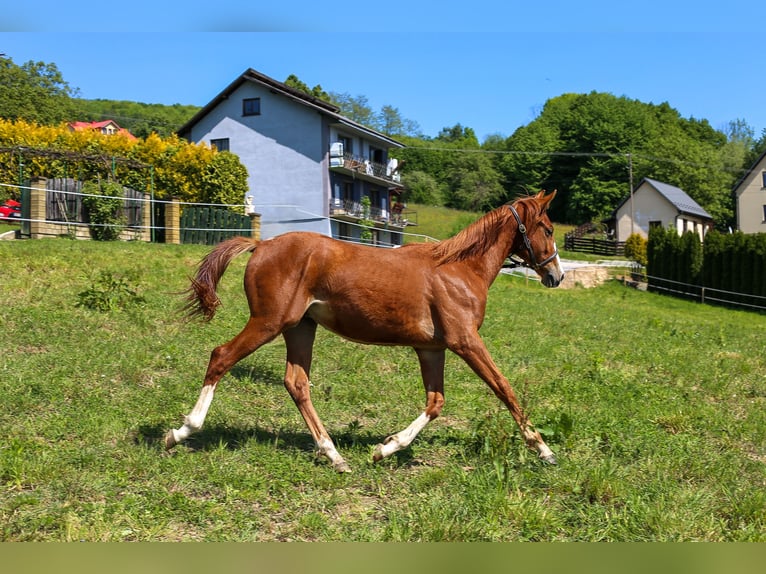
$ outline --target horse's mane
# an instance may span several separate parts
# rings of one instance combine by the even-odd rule
[[[525,197],[514,202],[510,202],[484,215],[451,238],[442,241],[435,246],[435,256],[440,265],[464,260],[485,253],[495,244],[500,233],[505,228],[512,216],[508,206],[517,204],[534,198]]]
[[[504,206],[486,214],[462,230],[456,235],[437,244],[435,248],[436,257],[440,264],[445,264],[464,260],[485,253],[495,242],[498,235],[508,218],[510,211]]]

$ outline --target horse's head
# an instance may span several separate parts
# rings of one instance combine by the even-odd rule
[[[541,283],[547,287],[557,287],[564,278],[564,273],[561,268],[556,245],[553,234],[553,228],[547,213],[548,206],[556,195],[555,191],[547,195],[541,190],[536,196],[523,199],[516,203],[517,207],[524,205],[523,210],[518,210],[512,205],[508,205],[518,225],[518,232],[511,251],[511,256],[516,256],[522,259],[525,265],[535,270],[541,278]]]

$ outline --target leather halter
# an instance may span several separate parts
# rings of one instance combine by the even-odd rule
[[[508,206],[516,221],[518,226],[518,230],[521,234],[524,245],[528,252],[531,265],[523,261],[519,261],[512,259],[516,254],[512,252],[509,257],[515,266],[519,266],[526,265],[536,270],[546,265],[558,256],[558,250],[554,247],[554,253],[539,263],[536,262],[536,258],[530,242],[526,232],[526,227],[522,222],[518,213],[512,205],[508,205]]]

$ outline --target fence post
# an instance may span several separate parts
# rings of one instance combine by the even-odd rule
[[[46,223],[47,179],[39,177],[32,180],[30,184],[30,232],[29,236],[33,239],[39,239],[49,234],[45,234]]]
[[[180,244],[180,203],[178,198],[173,198],[170,202],[166,204],[165,215],[165,243],[170,244]]]
[[[147,194],[143,194],[143,198],[141,216],[141,232],[140,236],[142,241],[151,242],[153,233],[152,224],[152,212],[154,207],[153,202],[151,199],[147,201]]]
[[[260,242],[261,236],[261,214],[253,212],[248,214],[250,218],[251,224],[252,238]]]

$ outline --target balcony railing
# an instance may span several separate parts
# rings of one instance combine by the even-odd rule
[[[340,168],[355,173],[389,181],[395,183],[400,183],[400,174],[392,164],[386,165],[380,164],[367,159],[359,158],[345,152],[342,157],[331,157],[331,162],[330,164],[332,168]]]
[[[374,206],[370,206],[368,218],[373,221],[379,223],[403,227],[410,225],[417,225],[417,212],[406,208],[397,214],[391,212]],[[330,206],[330,215],[349,220],[357,220],[365,218],[365,208],[361,203],[350,200],[331,199]]]

